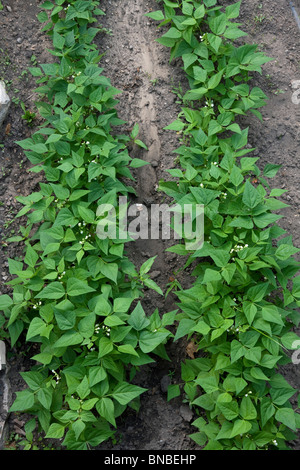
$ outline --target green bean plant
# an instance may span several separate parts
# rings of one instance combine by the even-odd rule
[[[243,117],[250,112],[262,121],[260,109],[268,98],[260,88],[249,83],[253,73],[262,73],[262,66],[271,60],[258,50],[257,45],[244,42],[246,34],[235,20],[239,17],[241,2],[224,7],[215,0],[162,0],[161,9],[147,14],[167,31],[156,40],[170,49],[170,60],[180,57],[187,81],[187,90],[182,93],[181,111],[176,120],[166,128],[180,135],[181,145],[175,150],[178,166],[168,171],[176,181],[160,181],[160,189],[180,206],[204,204],[204,244],[196,250],[187,250],[184,240],[168,250],[186,257],[186,266],[194,266],[191,288],[176,290],[180,311],[176,317],[178,324],[174,341],[184,337],[194,341],[198,352],[197,357],[182,361],[182,383],[170,385],[169,400],[181,394],[199,416],[193,423],[197,431],[190,437],[205,450],[241,450],[286,449],[289,441],[295,439],[300,426],[299,403],[295,405],[297,391],[287,381],[281,373],[282,367],[291,361],[291,352],[299,343],[299,338],[293,329],[299,325],[300,288],[299,263],[293,256],[300,250],[293,246],[292,237],[277,224],[282,216],[277,212],[287,206],[279,198],[286,190],[271,188],[269,180],[279,171],[280,165],[269,163],[261,170],[257,157],[249,155],[254,149],[248,148],[248,128],[242,128]]]
[[[138,411],[140,395],[146,390],[131,383],[140,366],[154,361],[150,353],[166,358],[165,343],[171,334],[166,327],[174,322],[175,311],[160,317],[158,311],[146,316],[141,302],[144,286],[163,294],[148,274],[155,258],[149,258],[138,271],[125,254],[125,245],[130,239],[97,237],[97,225],[101,218],[97,213],[98,205],[109,204],[118,209],[118,197],[134,195],[134,189],[126,182],[134,180],[131,170],[145,164],[142,160],[130,157],[126,145],[130,137],[117,134],[112,128],[124,123],[117,117],[115,96],[121,92],[113,87],[99,66],[101,59],[93,40],[100,29],[93,26],[96,16],[105,14],[98,8],[99,2],[91,0],[57,0],[53,2],[46,0],[42,5],[38,18],[53,42],[53,62],[30,67],[30,72],[36,78],[40,100],[35,104],[44,122],[31,137],[18,142],[32,165],[31,172],[44,175],[39,190],[27,196],[20,196],[18,200],[23,206],[17,217],[27,222],[11,241],[24,243],[24,255],[22,260],[8,259],[12,279],[7,283],[11,293],[0,295],[0,324],[9,334],[11,348],[26,342],[33,365],[29,371],[20,372],[28,388],[18,391],[10,411],[33,414],[29,430],[41,432],[46,438],[59,439],[58,444],[70,450],[93,448],[113,436],[117,427],[117,419],[129,406]],[[136,126],[133,137],[141,147],[142,142],[138,140]]]

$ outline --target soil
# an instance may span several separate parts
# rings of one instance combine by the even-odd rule
[[[131,149],[131,156],[145,159],[151,164],[135,171],[137,195],[134,202],[143,204],[146,211],[152,203],[162,203],[168,200],[156,190],[160,179],[171,179],[165,171],[175,166],[173,151],[180,145],[176,133],[163,129],[177,117],[181,107],[174,89],[187,84],[178,59],[169,64],[169,50],[155,41],[162,33],[144,13],[158,9],[156,0],[101,0],[101,8],[107,13],[98,20],[108,33],[100,33],[95,41],[100,51],[105,52],[101,65],[114,86],[121,90],[118,107],[119,117],[126,121],[122,131],[129,132],[137,122],[140,127],[139,137],[148,147],[148,152],[137,146]],[[260,86],[270,99],[263,109],[263,125],[255,116],[246,116],[240,123],[245,127],[249,126],[249,147],[255,147],[253,154],[260,157],[258,164],[262,170],[267,163],[281,164],[282,168],[272,182],[272,187],[288,189],[281,199],[291,206],[284,210],[284,218],[279,222],[293,237],[295,246],[300,246],[300,164],[297,159],[300,134],[300,104],[294,104],[292,81],[300,79],[300,56],[299,45],[300,33],[288,0],[243,0],[239,21],[248,33],[247,42],[259,44],[259,49],[275,59],[263,67],[263,73],[254,75],[252,86]],[[39,122],[39,116],[31,129],[23,118],[20,103],[24,102],[26,108],[35,111],[35,81],[26,70],[36,63],[46,63],[54,59],[47,50],[49,42],[36,18],[40,1],[2,0],[4,8],[0,13],[0,78],[7,81],[9,94],[13,100],[8,116],[0,131],[0,141],[3,146],[0,150],[0,225],[2,233],[0,256],[1,293],[7,292],[6,282],[9,278],[7,258],[16,258],[22,254],[22,246],[16,243],[6,244],[6,238],[17,233],[20,221],[13,218],[20,208],[15,196],[29,194],[36,189],[41,177],[29,172],[30,165],[16,141],[21,140],[32,134]],[[137,384],[149,390],[142,396],[140,412],[130,411],[120,418],[117,443],[105,442],[98,449],[125,450],[184,450],[199,449],[188,436],[196,430],[190,425],[195,417],[189,408],[179,398],[167,403],[166,387],[169,382],[175,383],[180,377],[180,362],[188,357],[187,344],[183,341],[168,346],[170,361],[160,360],[153,366],[144,366],[134,380]],[[165,251],[175,240],[140,240],[128,245],[128,254],[138,268],[149,257],[156,256],[152,276],[165,293],[172,276],[183,264],[184,260]],[[28,369],[28,360],[19,348],[8,353],[9,369],[8,374],[11,396],[24,385],[18,372]],[[166,299],[152,291],[146,291],[143,306],[150,315],[157,307],[162,314],[176,308],[176,297],[171,293]],[[295,389],[300,389],[300,367],[292,364],[284,368],[283,374]],[[12,414],[7,419],[8,434],[13,432],[22,436],[26,416],[17,417]],[[184,274],[178,273],[177,278],[184,287],[189,286],[191,267]],[[300,449],[300,439],[292,444],[295,449]],[[227,5],[233,1],[219,0],[219,5]]]

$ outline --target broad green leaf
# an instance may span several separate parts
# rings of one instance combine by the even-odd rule
[[[77,332],[73,330],[70,330],[65,333],[55,342],[53,346],[56,348],[66,347],[74,345],[79,344],[83,341],[83,337]]]
[[[57,423],[52,423],[49,428],[47,433],[45,437],[47,438],[58,439],[62,438],[64,435],[65,430],[65,426],[61,424]]]
[[[89,286],[86,282],[79,279],[74,278],[70,278],[67,282],[67,287],[66,291],[68,295],[72,297],[75,296],[82,295],[96,291],[95,290],[95,289]]]
[[[35,402],[35,396],[33,392],[29,390],[22,390],[24,391],[16,392],[16,398],[9,410],[11,412],[21,411],[25,411],[31,409],[33,406]]]
[[[275,415],[275,418],[286,426],[295,431],[296,431],[297,427],[296,428],[295,414],[294,410],[291,408],[282,408],[278,409]]]
[[[52,282],[42,289],[40,293],[35,296],[36,298],[45,299],[49,299],[56,300],[62,298],[65,294],[65,290],[61,282]]]
[[[150,320],[147,318],[143,308],[140,301],[138,303],[134,310],[132,311],[128,320],[128,324],[132,326],[135,330],[140,331],[144,329],[150,324]]]
[[[243,397],[240,407],[240,415],[246,420],[252,420],[256,419],[257,415],[257,412],[255,407],[250,397],[249,396],[247,397]]]
[[[108,338],[103,337],[103,338],[100,339],[99,344],[99,352],[98,357],[100,358],[105,356],[109,354],[113,351],[114,347],[112,341]]]
[[[115,414],[115,409],[113,401],[110,398],[106,397],[102,397],[97,403],[96,408],[101,417],[105,419],[115,427],[116,427]]]
[[[166,339],[169,335],[169,332],[162,332],[158,331],[156,332],[146,331],[142,331],[139,338],[139,345],[142,352],[146,353],[146,354],[153,351],[160,345],[164,343]]]
[[[242,435],[248,433],[252,427],[252,424],[245,420],[244,420],[239,419],[234,422],[234,425],[230,435],[230,438],[232,438],[238,435]]]
[[[126,405],[146,391],[147,391],[147,389],[134,385],[126,383],[127,382],[121,382],[116,386],[111,395],[117,401],[122,405]]]
[[[254,208],[261,202],[262,198],[260,194],[256,188],[251,184],[249,180],[247,180],[245,186],[244,195],[243,193],[243,198],[242,198],[245,205],[252,209]]]
[[[148,13],[144,16],[147,16],[154,20],[161,21],[163,21],[165,19],[164,14],[161,10],[156,10],[158,11]]]
[[[1,310],[5,310],[13,305],[13,301],[9,295],[5,294],[4,294],[0,296],[0,308]]]

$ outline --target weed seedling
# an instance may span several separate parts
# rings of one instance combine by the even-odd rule
[[[22,116],[22,119],[26,122],[29,127],[32,127],[36,118],[36,114],[33,112],[25,108],[25,106],[24,102],[21,102],[21,107],[24,113]]]

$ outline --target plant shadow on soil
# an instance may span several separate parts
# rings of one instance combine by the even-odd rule
[[[146,12],[159,8],[154,0],[103,0],[100,6],[107,14],[98,21],[110,34],[100,33],[95,40],[100,51],[106,53],[102,60],[105,74],[122,93],[118,107],[119,117],[127,121],[122,131],[129,133],[136,122],[140,127],[140,138],[149,148],[149,152],[137,147],[132,147],[131,156],[146,159],[151,165],[135,171],[137,196],[134,201],[149,207],[152,203],[169,202],[157,190],[158,180],[168,178],[165,170],[175,166],[173,152],[180,144],[178,135],[163,129],[175,119],[180,109],[175,89],[186,84],[179,60],[169,64],[169,51],[154,40],[162,34],[156,27],[155,22],[144,16]],[[282,164],[282,168],[273,181],[271,186],[289,189],[282,199],[291,206],[285,210],[281,224],[293,237],[295,246],[300,246],[300,183],[300,176],[298,156],[300,105],[296,106],[292,101],[291,81],[300,78],[300,54],[298,48],[300,34],[287,0],[277,0],[276,5],[270,0],[243,0],[240,20],[249,35],[246,41],[259,44],[260,49],[273,58],[265,67],[262,75],[255,75],[251,85],[260,87],[270,97],[263,111],[263,124],[254,117],[247,116],[242,123],[245,127],[249,126],[249,147],[256,147],[252,155],[260,157],[259,165],[262,169],[266,163]],[[29,172],[30,165],[15,142],[31,135],[40,122],[38,118],[31,129],[22,118],[21,101],[25,102],[27,108],[33,110],[36,97],[34,80],[25,72],[34,62],[47,63],[53,59],[45,49],[50,45],[36,18],[40,1],[3,0],[4,10],[0,12],[0,79],[6,79],[10,95],[15,98],[0,134],[0,142],[4,145],[0,149],[0,211],[1,243],[0,257],[1,293],[7,293],[5,283],[9,278],[7,259],[22,256],[22,244],[6,244],[5,238],[17,234],[19,221],[13,220],[20,207],[14,197],[29,194],[36,189],[41,177]],[[199,449],[188,436],[196,430],[190,425],[196,417],[180,397],[167,403],[166,386],[180,381],[180,362],[189,357],[186,340],[166,346],[171,362],[159,358],[156,364],[143,366],[133,382],[149,390],[142,396],[139,413],[130,409],[119,419],[116,440],[99,445],[98,450],[184,450]],[[166,248],[174,244],[174,240],[139,240],[128,246],[128,254],[138,268],[148,257],[157,256],[153,269],[155,273],[155,280],[165,292],[172,277],[185,262],[172,253],[167,253]],[[25,385],[18,372],[30,368],[28,357],[33,356],[21,345],[9,352],[9,380],[12,395]],[[176,296],[172,293],[166,298],[146,289],[142,303],[146,312],[150,314],[157,308],[161,314],[176,309]],[[22,433],[27,416],[11,414],[8,420],[9,433]],[[292,364],[284,368],[283,375],[298,390],[300,382],[299,366]],[[184,288],[188,287],[193,266],[179,274],[178,279]],[[291,444],[294,449],[300,449],[300,440]],[[218,4],[225,5],[233,2],[221,0]]]

